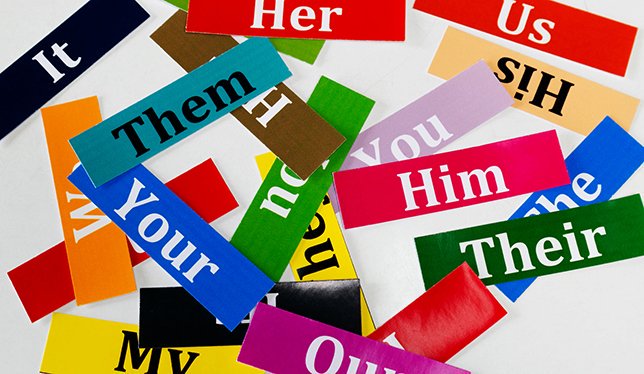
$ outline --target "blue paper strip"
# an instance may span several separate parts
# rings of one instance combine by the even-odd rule
[[[96,189],[81,165],[68,178],[102,211],[210,312],[221,321],[231,331],[238,325],[275,284],[219,234],[143,166],[139,165]]]
[[[261,38],[252,38],[133,105],[70,140],[73,148],[95,185],[99,186],[157,154],[261,94],[289,77],[291,73],[269,41]]]
[[[513,219],[602,202],[608,201],[618,190],[638,169],[644,161],[644,148],[622,128],[607,116],[565,160],[572,184],[533,194],[518,209],[509,219]],[[514,302],[523,294],[536,278],[525,279],[496,285],[498,289]]]
[[[2,121],[0,121],[0,140],[6,136],[37,110],[71,83],[147,19],[150,15],[134,0],[92,0],[86,4],[0,74],[0,102],[2,106]]]

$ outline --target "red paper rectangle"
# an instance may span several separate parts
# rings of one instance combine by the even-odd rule
[[[569,178],[556,133],[552,131],[540,133],[466,149],[374,166],[338,172],[334,173],[334,181],[345,229],[379,223],[492,201],[569,184]],[[421,186],[430,186],[425,190],[410,191]]]
[[[416,0],[414,8],[433,15],[537,49],[621,76],[625,75],[632,51],[637,31],[635,27],[600,16],[550,0],[481,0],[474,2],[467,0]]]
[[[57,309],[74,300],[74,294],[64,241],[37,256],[8,272],[9,277],[31,321],[34,322],[51,313]],[[238,204],[213,161],[209,159],[189,170],[167,183],[168,187],[183,200],[205,220],[211,222],[237,207]],[[128,241],[132,266],[138,265],[149,257],[146,253],[137,253]]]
[[[385,323],[368,337],[438,361],[445,362],[474,340],[508,313],[505,310],[472,270],[467,263],[464,263]]]
[[[344,1],[340,0],[245,0],[227,1],[191,0],[189,4],[186,31],[200,33],[225,34],[284,38],[327,39],[404,41],[405,37],[405,0],[393,0],[378,2],[367,0]]]

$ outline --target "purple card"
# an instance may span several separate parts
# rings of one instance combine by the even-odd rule
[[[340,170],[346,170],[404,160],[431,155],[512,105],[514,101],[484,61],[480,61],[474,65],[385,119],[369,128],[360,134]],[[334,188],[329,191],[337,213],[337,203]]]
[[[351,373],[374,372],[390,374],[415,373],[432,374],[461,374],[470,372],[411,353],[340,329],[323,324],[271,306],[259,303],[252,319],[237,361],[271,372],[283,374],[322,373]]]

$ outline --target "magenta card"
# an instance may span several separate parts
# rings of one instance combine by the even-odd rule
[[[412,373],[435,374],[461,374],[470,372],[436,361],[336,328],[260,303],[253,316],[237,361],[269,372],[282,374],[363,373],[408,374]]]
[[[416,158],[433,154],[511,106],[515,102],[484,61],[480,61],[469,68],[380,122],[372,126],[360,134],[340,170],[346,170]],[[337,210],[338,206],[334,189],[331,187],[330,194],[333,205]]]

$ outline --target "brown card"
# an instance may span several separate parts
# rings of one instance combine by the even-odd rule
[[[306,179],[345,141],[344,137],[324,120],[284,84],[280,84],[232,112],[235,117],[294,172],[302,179]],[[231,36],[186,33],[185,28],[187,13],[178,11],[150,36],[166,53],[188,72],[193,70],[238,44]]]

